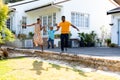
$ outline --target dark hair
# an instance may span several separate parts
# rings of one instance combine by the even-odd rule
[[[41,20],[39,19],[41,18],[37,18],[37,21]]]
[[[65,16],[62,16],[62,18],[65,18]]]

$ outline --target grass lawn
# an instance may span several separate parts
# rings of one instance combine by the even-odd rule
[[[120,80],[120,79],[117,79],[117,78],[106,75],[102,75],[102,74],[96,72],[92,72],[86,73],[79,70],[75,69],[71,67],[59,65],[54,64],[46,62],[36,60],[32,58],[16,58],[12,59],[0,60],[0,80]]]

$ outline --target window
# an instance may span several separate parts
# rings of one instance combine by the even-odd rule
[[[48,18],[48,28],[52,26],[52,15],[49,15]]]
[[[71,15],[71,20],[72,24],[76,25],[74,26],[83,27],[89,27],[89,14],[76,12],[72,12]]]
[[[47,27],[48,27],[47,24],[48,23],[47,20],[47,16],[43,16],[43,20],[41,21],[43,21],[43,25]],[[43,35],[46,35],[48,33],[44,31],[43,30]]]
[[[13,25],[13,17],[9,17],[11,18],[8,18],[6,23],[7,27],[7,28],[11,30]]]
[[[56,22],[56,13],[54,13],[50,15],[40,16],[41,22],[42,20],[42,25],[47,27],[46,28],[48,31],[49,27],[53,26],[53,28]],[[43,35],[47,35],[47,32],[43,31]]]
[[[53,13],[53,26],[55,26],[56,22],[56,13]]]
[[[10,18],[9,18],[6,23],[7,24],[7,28],[10,29]]]
[[[27,19],[24,15],[22,18],[22,24],[25,24],[26,26],[27,20]],[[23,26],[22,26],[22,28],[27,28]]]

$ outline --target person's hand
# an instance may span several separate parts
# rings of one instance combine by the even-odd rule
[[[42,27],[43,29],[47,27],[45,26]]]
[[[22,26],[26,26],[26,24],[22,24]]]
[[[43,26],[43,29],[46,33],[46,26]]]
[[[22,24],[22,27],[25,28],[26,28],[26,24]]]
[[[77,31],[81,31],[78,29],[77,27]]]
[[[58,26],[56,22],[55,25],[56,26]]]

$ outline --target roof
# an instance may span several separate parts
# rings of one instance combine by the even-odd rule
[[[120,5],[120,0],[113,0],[119,5]]]
[[[37,1],[40,1],[38,0],[23,0],[25,1],[21,1],[13,3],[9,3],[8,6],[11,7],[17,6],[29,3]]]
[[[60,7],[62,6],[57,4],[60,4],[71,0],[63,0],[61,1],[52,2],[54,1],[50,2],[48,2],[48,3],[41,6],[36,7],[25,11],[26,12],[34,11],[35,10],[47,7],[52,6],[61,8]]]
[[[110,9],[107,13],[107,15],[116,13],[120,13],[120,7],[116,7],[118,8],[115,8],[111,10]]]
[[[39,9],[46,7],[52,6],[51,2],[50,4],[48,4],[41,6],[34,8],[27,10],[24,12],[28,12]]]

